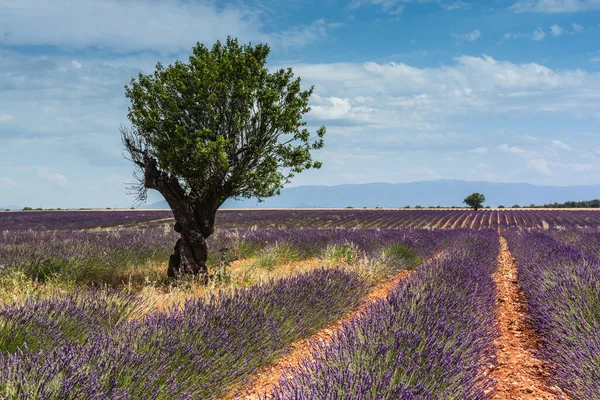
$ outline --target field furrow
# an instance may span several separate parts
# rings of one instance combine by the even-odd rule
[[[546,377],[549,373],[543,362],[536,358],[535,353],[539,348],[537,334],[529,325],[525,317],[526,310],[522,294],[518,285],[516,263],[508,247],[506,239],[500,237],[500,253],[498,257],[498,268],[493,276],[497,289],[496,302],[497,306],[496,317],[496,322],[499,329],[499,336],[494,343],[497,349],[495,364],[488,367],[488,372],[497,383],[491,399],[498,400],[508,399],[523,400],[543,399],[548,400],[558,398],[556,388],[551,388],[546,382]]]

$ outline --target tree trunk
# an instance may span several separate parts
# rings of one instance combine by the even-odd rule
[[[204,284],[208,283],[208,270],[206,264],[208,253],[208,248],[206,240],[214,231],[214,223],[216,211],[214,206],[208,206],[204,203],[198,202],[190,207],[193,211],[184,215],[178,213],[176,216],[177,221],[174,228],[176,232],[180,233],[181,237],[177,242],[175,246],[173,255],[171,255],[167,272],[169,277],[175,277],[185,274],[192,274],[197,275]]]
[[[197,275],[200,281],[205,284],[208,283],[208,270],[206,265],[206,261],[208,256],[208,249],[206,240],[200,232],[187,229],[181,231],[181,237],[177,242],[175,246],[173,255],[171,255],[167,272],[169,277],[176,277],[185,274],[192,274]]]

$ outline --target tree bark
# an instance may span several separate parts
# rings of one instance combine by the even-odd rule
[[[182,236],[176,243],[173,253],[170,257],[167,273],[169,277],[175,277],[185,274],[193,274],[198,276],[201,282],[208,283],[208,270],[206,265],[208,250],[206,239],[213,233],[216,211],[220,205],[218,201],[219,196],[212,196],[199,200],[190,200],[176,178],[168,175],[158,169],[156,160],[145,153],[143,162],[144,174],[144,187],[158,190],[163,196],[169,205],[174,215],[176,222],[174,229]]]
[[[199,231],[192,231],[186,230],[181,232],[181,237],[176,243],[173,254],[170,258],[167,273],[169,277],[177,277],[183,274],[192,274],[197,275],[200,281],[205,284],[208,283],[208,270],[206,265],[206,261],[208,256],[208,249],[206,240]]]

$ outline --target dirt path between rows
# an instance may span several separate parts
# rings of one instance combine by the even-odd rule
[[[297,366],[310,355],[312,349],[316,343],[329,343],[334,337],[336,332],[341,329],[344,323],[359,317],[373,303],[379,300],[387,297],[388,293],[396,287],[399,283],[410,275],[412,271],[401,271],[386,282],[373,288],[361,301],[358,309],[328,327],[317,332],[308,338],[301,340],[290,345],[289,351],[273,365],[266,366],[258,370],[248,383],[233,393],[225,397],[225,399],[258,399],[266,394],[273,392],[284,372],[289,368]]]
[[[498,260],[498,268],[493,277],[497,286],[497,322],[500,332],[500,336],[495,342],[497,349],[496,366],[490,365],[485,374],[491,374],[496,381],[496,390],[491,399],[498,400],[563,399],[567,398],[558,387],[547,385],[547,379],[550,374],[544,364],[533,355],[538,345],[537,335],[525,320],[525,303],[517,281],[517,275],[516,262],[509,250],[506,239],[500,237],[501,248]]]

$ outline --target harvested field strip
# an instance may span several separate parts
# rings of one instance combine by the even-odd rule
[[[235,393],[224,397],[227,399],[259,399],[262,394],[272,392],[279,381],[283,376],[284,371],[289,368],[299,366],[301,362],[304,362],[316,344],[325,345],[333,340],[336,332],[340,330],[344,324],[363,315],[370,305],[379,300],[386,298],[389,293],[404,279],[408,277],[412,271],[405,270],[400,272],[394,276],[388,281],[372,289],[361,301],[358,309],[345,316],[344,318],[306,338],[292,344],[286,352],[287,353],[274,364],[262,368],[242,387],[235,390]]]
[[[383,300],[377,301],[365,310],[361,317],[343,325],[342,329],[335,333],[332,342],[325,344],[315,343],[310,355],[297,366],[285,371],[273,393],[265,393],[263,398],[282,400],[353,398],[360,400],[414,398],[440,399],[455,398],[482,398],[484,389],[491,387],[492,381],[480,373],[493,355],[495,286],[491,276],[496,267],[498,248],[498,235],[489,231],[464,234],[442,257],[425,264],[408,279],[404,280]]]
[[[557,398],[555,391],[548,387],[545,381],[548,372],[541,361],[536,358],[534,354],[538,347],[537,334],[527,323],[524,317],[525,306],[522,294],[518,288],[516,263],[509,250],[506,239],[500,238],[501,247],[498,259],[498,268],[493,277],[497,287],[497,325],[500,331],[500,336],[496,339],[495,344],[497,349],[495,365],[487,371],[497,383],[492,399],[500,400],[505,399],[526,400],[541,399],[548,400]]]

